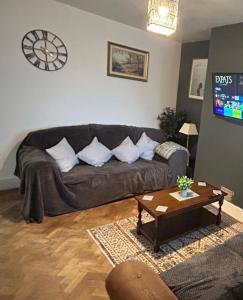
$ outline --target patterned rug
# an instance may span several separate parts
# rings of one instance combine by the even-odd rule
[[[211,225],[189,233],[161,245],[159,253],[154,253],[152,244],[142,235],[137,235],[136,230],[137,217],[132,217],[115,222],[110,224],[96,227],[87,231],[97,244],[113,266],[122,262],[129,260],[138,260],[145,263],[159,273],[163,272],[186,260],[196,254],[202,253],[218,245],[222,244],[229,239],[241,232],[243,232],[243,224],[237,221],[226,214],[222,213],[222,221],[220,227],[215,225]],[[143,213],[143,222],[147,222],[152,219],[150,215]],[[213,206],[207,206],[208,209],[215,214],[218,212]]]

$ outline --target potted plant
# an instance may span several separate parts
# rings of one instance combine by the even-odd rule
[[[165,133],[166,137],[167,140],[182,144],[184,143],[184,137],[179,131],[182,126],[187,120],[187,115],[185,111],[178,111],[174,108],[166,107],[164,110],[158,117],[160,129]]]
[[[194,182],[191,178],[189,178],[186,176],[180,176],[182,177],[178,177],[177,182],[177,184],[180,190],[180,194],[183,198],[187,197],[188,193],[188,188],[189,190]]]

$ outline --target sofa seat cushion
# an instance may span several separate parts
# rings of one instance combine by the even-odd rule
[[[63,181],[67,186],[80,184],[85,187],[92,188],[101,187],[105,190],[109,191],[114,195],[125,193],[125,194],[134,193],[139,193],[145,190],[154,190],[167,187],[168,183],[167,179],[168,171],[168,165],[162,162],[153,160],[153,161],[138,160],[132,164],[129,164],[115,160],[112,160],[98,168],[88,165],[79,165],[75,167],[68,173],[63,173]],[[91,189],[89,193],[92,193]]]

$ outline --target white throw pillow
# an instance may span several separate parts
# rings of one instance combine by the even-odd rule
[[[123,162],[132,163],[136,161],[139,157],[139,153],[138,149],[134,144],[130,138],[131,137],[127,137],[120,145],[112,150],[112,154],[119,160]]]
[[[100,167],[111,158],[112,154],[110,150],[101,143],[98,141],[97,137],[95,137],[90,144],[80,151],[77,155],[78,158],[83,161],[90,165],[97,167]]]
[[[139,151],[139,154],[142,159],[148,160],[152,160],[154,156],[155,152],[155,148],[159,145],[159,143],[153,140],[149,137],[147,136],[145,132],[144,131],[136,145]]]
[[[65,138],[63,138],[59,143],[52,147],[48,149],[46,149],[46,151],[57,163],[62,173],[63,172],[67,172],[72,169],[75,165],[79,163],[78,159],[77,158],[73,149]]]

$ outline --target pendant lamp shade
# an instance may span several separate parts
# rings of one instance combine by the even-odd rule
[[[147,30],[150,31],[165,35],[167,36],[172,34],[176,31],[178,15],[179,0],[149,0],[148,7],[148,19]]]

